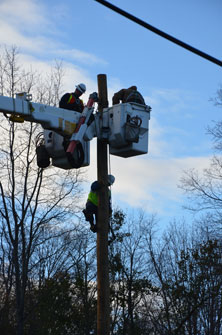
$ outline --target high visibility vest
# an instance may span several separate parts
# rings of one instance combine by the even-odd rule
[[[98,206],[98,197],[97,193],[91,191],[88,196],[88,199],[87,200],[91,202],[95,205]]]
[[[67,104],[73,104],[75,103],[78,108],[77,112],[78,110],[78,112],[82,112],[82,111],[84,107],[83,101],[80,99],[76,97],[71,94],[70,95],[70,96],[67,102]]]
[[[69,104],[71,104],[75,102],[75,99],[71,93],[70,96],[67,102]]]
[[[95,192],[90,191],[90,193],[89,193],[87,201],[93,202],[92,203],[96,206],[98,206],[98,194]],[[108,189],[109,193],[109,198],[111,198],[111,191],[109,190]]]

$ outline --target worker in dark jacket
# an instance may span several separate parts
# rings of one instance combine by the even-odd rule
[[[121,103],[120,102],[120,101],[123,103],[133,102],[145,105],[145,103],[144,99],[141,94],[137,91],[137,87],[136,86],[132,86],[126,89],[122,89],[114,94],[112,99],[113,105]]]
[[[82,113],[84,106],[83,102],[80,98],[81,95],[86,92],[86,88],[85,84],[82,83],[76,86],[76,90],[72,93],[68,93],[64,94],[60,100],[59,105],[60,108],[68,109],[69,110],[73,110]]]
[[[83,211],[86,221],[90,222],[90,227],[91,231],[95,232],[97,231],[97,227],[96,225],[97,221],[98,209],[98,191],[101,187],[101,185],[98,181],[95,181],[91,184],[91,188],[88,197],[86,205],[86,207]],[[114,183],[115,179],[116,178],[112,175],[108,175],[108,186],[110,186]],[[111,203],[111,192],[109,189],[109,210],[110,216],[112,212]]]

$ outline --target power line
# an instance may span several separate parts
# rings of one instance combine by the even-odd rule
[[[222,66],[222,61],[219,60],[187,44],[160,30],[156,28],[142,20],[123,10],[104,0],[94,0],[116,12],[123,16],[153,32],[170,41],[204,58],[220,66]]]

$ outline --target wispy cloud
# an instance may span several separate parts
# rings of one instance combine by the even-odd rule
[[[110,171],[116,178],[116,182],[113,187],[113,201],[117,204],[121,202],[128,206],[135,208],[139,207],[149,212],[156,212],[160,214],[165,214],[166,208],[173,207],[173,204],[181,208],[184,200],[184,194],[178,186],[184,171],[194,168],[201,172],[204,168],[209,166],[209,156],[204,157],[164,158],[157,158],[151,157],[146,155],[128,158],[122,158],[111,155],[110,160],[111,164]],[[89,183],[93,181],[97,178],[96,155],[96,141],[94,140],[91,144],[90,167],[87,168],[87,175]]]
[[[3,45],[10,46],[15,45],[21,50],[26,53],[34,55],[38,55],[40,54],[44,55],[46,50],[50,50],[51,56],[53,57],[52,51],[57,49],[57,43],[51,39],[49,39],[41,35],[29,36],[22,32],[14,26],[1,19],[0,20],[0,44]]]
[[[153,89],[150,96],[145,97],[146,101],[159,113],[157,114],[166,115],[183,115],[183,117],[192,117],[192,113],[190,111],[195,109],[196,102],[198,99],[198,97],[190,91],[186,91],[173,88],[169,89],[161,88],[163,89]]]
[[[20,27],[20,31],[21,30],[28,27],[32,31],[38,24],[39,31],[44,28],[48,24],[48,20],[46,20],[44,13],[44,7],[38,1],[32,0],[20,0],[19,2],[15,0],[2,0],[0,3],[0,16],[1,20],[6,21],[15,27]]]
[[[50,19],[50,16],[46,8],[43,4],[33,0],[22,0],[18,2],[14,0],[4,0],[0,2],[0,44],[4,44],[10,46],[15,45],[27,52],[32,54],[41,55],[41,59],[46,55],[49,57],[63,59],[70,62],[73,61],[85,65],[90,65],[99,64],[105,66],[107,62],[93,54],[80,50],[72,48],[70,49],[60,41],[58,37],[56,37],[55,32],[57,28],[54,21]],[[59,37],[62,32],[58,32]]]
[[[195,167],[195,168],[200,170],[208,165],[209,161],[209,157],[189,157],[178,159],[179,158],[163,159],[149,159],[149,155],[144,159],[134,157],[126,160],[124,159],[112,158],[112,169],[118,180],[122,181],[116,185],[115,190],[121,199],[133,206],[138,206],[145,203],[150,210],[153,208],[159,208],[159,199],[164,198],[168,201],[180,201],[181,196],[182,194],[178,187],[179,182],[184,170]]]
[[[61,56],[59,57],[64,57],[70,59],[70,60],[74,60],[84,64],[98,64],[107,65],[108,63],[104,60],[90,53],[85,52],[77,49],[68,49],[64,50],[60,49],[56,52]]]

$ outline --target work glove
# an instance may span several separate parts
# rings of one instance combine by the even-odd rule
[[[97,92],[94,92],[89,95],[89,99],[93,99],[95,101],[93,102],[98,102],[99,101]]]

